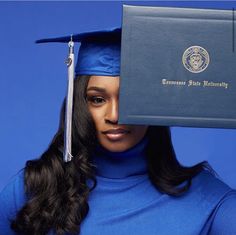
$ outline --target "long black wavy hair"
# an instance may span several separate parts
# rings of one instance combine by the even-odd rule
[[[17,234],[32,235],[45,235],[51,230],[58,235],[62,235],[66,233],[75,234],[79,234],[81,223],[88,213],[89,209],[88,200],[88,195],[96,186],[95,167],[90,157],[97,143],[96,132],[95,125],[89,112],[87,107],[86,96],[86,90],[90,76],[80,76],[75,80],[74,89],[74,100],[72,130],[72,155],[74,156],[71,162],[65,163],[63,161],[64,123],[65,101],[62,106],[59,127],[47,150],[38,159],[27,161],[24,171],[24,180],[25,192],[28,199],[26,203],[17,214],[11,223],[11,227]],[[191,184],[191,179],[206,167],[207,169],[207,163],[203,162],[191,167],[185,167],[180,164],[177,159],[171,141],[171,134],[168,127],[150,126],[147,132],[149,139],[147,150],[148,173],[151,181],[156,188],[162,192],[174,196],[180,196],[190,188]],[[86,183],[89,179],[93,182],[93,186],[89,188]],[[182,182],[186,182],[183,186],[179,187]]]

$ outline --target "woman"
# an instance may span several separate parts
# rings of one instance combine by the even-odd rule
[[[118,124],[118,120],[120,56],[120,29],[111,31],[86,33],[78,36],[77,40],[81,41],[81,45],[76,68],[77,79],[75,79],[72,136],[72,160],[68,163],[63,162],[63,155],[64,115],[65,105],[63,105],[59,127],[57,132],[48,148],[39,159],[28,161],[25,168],[2,192],[0,198],[0,231],[4,234],[72,234],[93,235],[100,234],[107,235],[134,234],[138,235],[149,234],[168,235],[179,234],[184,235],[207,234],[211,235],[226,234],[236,234],[235,218],[236,212],[236,193],[221,181],[214,177],[206,163],[200,163],[192,167],[184,167],[177,161],[171,141],[169,127],[140,126],[122,125]]]

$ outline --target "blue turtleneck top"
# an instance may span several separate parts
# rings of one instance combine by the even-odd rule
[[[192,179],[192,185],[187,193],[179,197],[173,197],[161,192],[153,186],[148,177],[145,149],[149,140],[145,137],[142,141],[132,148],[124,152],[116,153],[108,151],[99,146],[93,156],[94,163],[97,169],[96,175],[97,181],[97,187],[89,194],[89,212],[87,216],[83,221],[81,225],[81,235],[191,235],[236,235],[236,192],[206,170],[202,172]],[[9,219],[14,217],[19,209],[23,206],[26,200],[24,191],[23,172],[20,172],[4,189],[0,195],[0,234],[5,235],[12,235],[16,234],[10,228]]]

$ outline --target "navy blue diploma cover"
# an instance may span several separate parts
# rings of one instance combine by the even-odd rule
[[[155,7],[133,6],[123,5],[123,12],[121,62],[121,73],[119,107],[119,123],[124,124],[205,127],[228,128],[236,128],[236,49],[234,12],[230,10],[195,9]]]

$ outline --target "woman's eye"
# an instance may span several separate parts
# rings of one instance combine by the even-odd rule
[[[96,105],[103,104],[101,103],[105,102],[105,99],[101,97],[97,97],[93,96],[95,97],[88,97],[87,100],[92,103]]]

